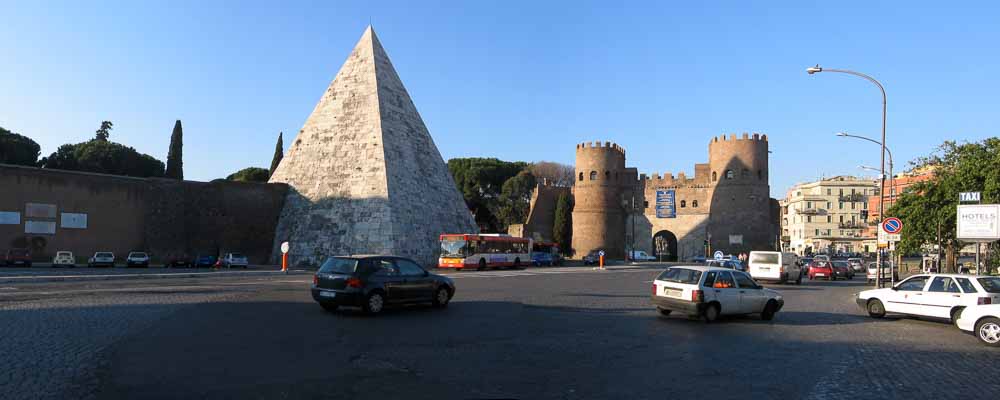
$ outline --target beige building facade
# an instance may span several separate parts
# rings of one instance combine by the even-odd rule
[[[792,187],[781,202],[781,231],[783,248],[801,255],[813,253],[832,252],[875,252],[876,240],[868,231],[867,217],[869,210],[868,197],[878,194],[878,181],[850,176],[838,176],[801,184]]]

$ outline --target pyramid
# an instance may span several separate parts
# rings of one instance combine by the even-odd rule
[[[277,225],[273,254],[279,255],[280,242],[290,241],[290,264],[316,266],[332,255],[367,254],[389,254],[412,258],[425,266],[436,266],[440,234],[479,232],[471,215],[427,129],[377,37],[373,29],[369,26],[316,106],[269,181],[285,183],[291,186]]]

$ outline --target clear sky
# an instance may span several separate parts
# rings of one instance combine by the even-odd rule
[[[370,21],[379,36],[445,159],[472,156],[529,161],[549,160],[573,164],[575,142],[611,140],[627,148],[628,164],[644,172],[693,172],[693,164],[707,161],[707,143],[713,135],[760,131],[771,138],[771,195],[781,198],[791,184],[837,174],[863,174],[858,165],[878,165],[878,145],[833,136],[838,130],[877,137],[880,127],[880,97],[876,88],[860,78],[831,73],[808,76],[804,69],[812,64],[863,71],[883,81],[889,96],[888,144],[900,164],[932,151],[942,140],[977,140],[996,135],[1000,94],[1000,8],[996,2],[678,2],[606,2],[366,1],[268,2],[150,1],[107,3],[0,1],[0,126],[35,138],[46,156],[62,144],[89,140],[103,119],[115,122],[112,138],[165,161],[173,120],[183,120],[185,177],[196,181],[219,178],[247,166],[269,166],[277,133],[284,130],[286,149]]]

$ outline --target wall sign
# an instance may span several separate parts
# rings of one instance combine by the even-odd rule
[[[77,229],[87,229],[87,214],[83,213],[61,213],[61,220],[60,224],[62,228]]]
[[[675,191],[672,189],[664,189],[662,190],[656,190],[656,201],[655,205],[656,215],[657,218],[676,218],[675,197]]]
[[[987,205],[959,205],[957,211],[957,238],[962,240],[971,241],[992,241],[1000,239],[1000,205],[994,204]]]
[[[20,223],[20,212],[16,212],[0,211],[0,224],[4,224],[19,225]]]
[[[25,228],[24,232],[27,234],[43,234],[54,235],[56,228],[56,221],[45,221],[25,220]]]

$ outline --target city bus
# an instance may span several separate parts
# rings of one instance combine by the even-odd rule
[[[506,267],[520,268],[531,263],[530,252],[532,245],[532,240],[525,238],[512,237],[504,234],[443,234],[440,236],[441,250],[438,268],[454,268],[460,270],[464,268],[475,268],[479,270]]]

